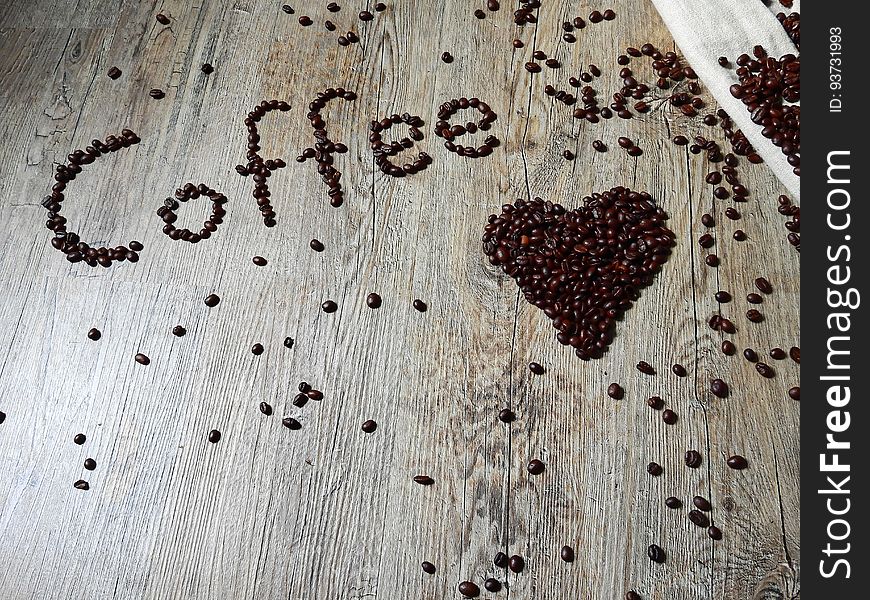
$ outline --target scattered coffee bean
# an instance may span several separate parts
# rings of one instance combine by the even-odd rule
[[[183,337],[187,333],[186,329],[182,326],[180,325],[175,325],[171,331],[174,336],[179,337]]]
[[[711,381],[710,388],[711,392],[716,396],[720,398],[724,398],[728,396],[729,392],[729,388],[727,384],[721,379],[716,378]]]
[[[647,471],[650,475],[655,476],[660,476],[663,472],[663,467],[655,462],[650,462],[647,467]]]
[[[708,527],[710,524],[709,518],[702,512],[696,509],[694,509],[689,512],[688,517],[691,522],[695,525],[699,527],[704,528]]]
[[[664,401],[661,397],[657,396],[652,396],[647,399],[648,406],[655,410],[661,410],[664,406]]]
[[[86,458],[83,465],[86,470],[90,470],[92,471],[96,469],[97,465],[96,461],[92,458]]]
[[[362,430],[366,433],[373,433],[377,427],[377,423],[373,420],[367,420],[361,426]]]
[[[284,346],[289,349],[293,347],[294,343],[294,339],[291,337],[286,337],[283,342]]]
[[[792,399],[796,401],[800,401],[800,387],[798,386],[793,386],[795,387],[791,387],[788,391],[788,396]]]
[[[214,69],[213,65],[209,63],[204,63],[201,67],[201,71],[205,74],[209,74],[213,73]]]
[[[512,43],[513,47],[517,49],[524,47],[524,43],[520,40],[518,39],[514,39]]]
[[[734,355],[736,352],[736,347],[734,343],[729,340],[724,340],[721,344],[721,350],[725,355],[730,356]]]
[[[717,302],[722,303],[727,303],[732,300],[732,296],[726,291],[719,291],[714,294],[714,296]]]
[[[441,54],[441,58],[442,62],[447,63],[452,63],[454,59],[453,60],[453,56],[450,53],[445,51]]]
[[[497,579],[491,578],[487,578],[484,583],[484,588],[488,591],[494,593],[499,592],[502,588],[502,584]]]
[[[562,157],[569,161],[574,159],[576,157],[575,156],[571,151],[566,149],[562,153]]]
[[[503,569],[508,567],[509,558],[506,554],[502,552],[498,552],[493,559],[493,564],[498,567]]]
[[[705,498],[701,496],[695,496],[693,499],[693,503],[696,507],[698,509],[704,512],[709,512],[712,510],[712,506],[710,502]]]
[[[150,358],[144,354],[138,352],[135,356],[135,361],[140,364],[145,365],[149,365],[150,363]]]
[[[480,19],[484,19],[486,15],[484,11],[480,9],[476,9],[473,14],[476,18]]]
[[[300,422],[296,419],[290,416],[282,418],[282,425],[287,428],[291,430],[299,430],[302,426]]]
[[[299,24],[305,27],[310,26],[313,22],[311,18],[305,15],[301,16],[300,16],[298,20]]]
[[[500,7],[500,3],[496,0],[487,0],[487,7],[491,12],[495,12],[498,11]]]
[[[206,306],[210,307],[214,307],[218,305],[221,299],[218,295],[214,294],[210,294],[205,298],[204,302]]]
[[[642,600],[642,598],[639,594],[632,590],[633,591],[628,591],[625,596],[625,600]]]
[[[732,235],[733,239],[737,241],[744,241],[748,238],[747,237],[744,231],[740,229],[736,229]]]
[[[157,22],[163,25],[169,25],[171,21],[170,22],[170,18],[163,14],[162,13],[158,13],[155,18],[156,18]]]
[[[529,365],[529,369],[533,374],[540,375],[544,374],[545,370],[543,366],[536,362],[530,362]]]
[[[308,243],[311,249],[317,252],[322,252],[325,248],[324,244],[319,240],[313,239]]]
[[[499,420],[505,423],[509,423],[513,422],[516,418],[515,414],[511,409],[505,408],[500,411],[498,415]]]
[[[79,433],[74,436],[73,440],[76,445],[83,445],[86,441],[86,435],[82,433]]]
[[[560,556],[563,561],[569,563],[574,562],[575,558],[575,554],[574,549],[570,546],[566,545],[562,547],[560,552]]]
[[[508,565],[509,569],[515,573],[519,573],[523,571],[525,566],[525,561],[521,556],[517,555],[512,555],[509,560]]]
[[[424,475],[418,475],[413,477],[413,481],[418,484],[422,485],[427,486],[434,484],[434,479],[428,476]]]
[[[800,348],[795,346],[790,348],[789,353],[790,358],[796,363],[800,365]]]
[[[421,567],[424,572],[431,575],[435,573],[436,569],[435,565],[428,561],[424,561],[421,563]]]
[[[426,312],[428,308],[427,304],[426,303],[419,299],[415,299],[413,302],[413,306],[417,311],[422,312]]]
[[[653,544],[648,547],[647,554],[650,559],[654,562],[659,563],[664,563],[666,559],[666,553],[659,545]]]
[[[322,303],[321,307],[323,311],[328,314],[335,313],[338,309],[337,303],[331,300],[327,300]]]
[[[683,365],[679,364],[674,364],[672,367],[672,372],[679,377],[684,377],[687,375],[687,371]]]
[[[267,259],[264,258],[260,256],[255,256],[252,258],[252,262],[257,266],[266,266],[268,263]]]
[[[87,491],[85,490],[89,490],[89,485],[86,481],[82,480],[78,480],[73,484],[76,489]]]
[[[706,213],[701,216],[701,221],[704,226],[709,228],[715,226],[715,219],[710,214]]]
[[[386,10],[386,4],[382,3],[383,2],[379,2],[375,4],[374,9],[378,12],[382,12]]]
[[[282,11],[286,13],[287,14],[294,14],[295,10],[290,6],[286,4],[281,6],[282,10]]]
[[[678,509],[682,507],[682,501],[675,497],[671,496],[671,497],[666,498],[665,503],[666,506],[671,509]]]
[[[720,264],[720,260],[716,254],[710,254],[705,257],[705,262],[708,266],[712,267],[716,267]]]
[[[749,293],[746,298],[749,303],[754,304],[761,304],[763,301],[763,297],[760,295],[756,293]]]
[[[763,321],[764,317],[762,313],[756,309],[751,309],[746,312],[746,316],[748,320],[754,323],[759,323]]]
[[[270,416],[273,414],[273,410],[270,404],[264,401],[259,403],[259,409],[262,414],[266,416]]]
[[[692,468],[699,468],[702,463],[702,457],[700,453],[696,450],[687,450],[684,455],[684,460],[687,467]]]
[[[364,10],[364,11],[359,12],[358,17],[361,21],[366,22],[373,20],[374,16],[371,12]]]
[[[463,596],[467,598],[474,598],[480,596],[480,589],[477,585],[472,582],[468,581],[464,581],[459,584],[458,589],[459,593]]]
[[[650,375],[655,375],[656,373],[655,369],[651,365],[645,361],[639,361],[636,366],[637,370],[645,374]]]
[[[775,374],[774,370],[768,365],[759,361],[755,366],[755,367],[759,374],[766,378],[774,378]]]
[[[601,152],[606,152],[607,148],[605,144],[600,140],[595,140],[592,142],[592,146],[596,151]]]
[[[662,414],[662,418],[665,423],[671,425],[675,424],[678,420],[678,415],[673,410],[669,409],[665,409]]]
[[[372,309],[376,309],[381,307],[382,303],[382,299],[380,295],[373,292],[367,295],[366,302],[367,306]]]
[[[772,293],[773,289],[771,283],[767,279],[763,277],[758,277],[754,282],[757,288],[763,293],[768,295]]]
[[[207,438],[210,443],[216,443],[220,441],[221,435],[220,431],[213,429],[208,434]]]
[[[740,455],[733,455],[727,459],[726,464],[731,468],[737,470],[742,470],[748,468],[748,462],[746,458]]]
[[[102,336],[101,331],[95,328],[93,328],[88,331],[87,336],[90,340],[95,341],[99,340]]]
[[[612,383],[608,386],[607,393],[611,398],[618,400],[624,398],[624,391],[622,387],[617,383]]]
[[[717,541],[722,539],[723,535],[721,530],[717,527],[711,525],[707,530],[708,536],[712,539]]]
[[[122,75],[122,71],[118,68],[114,66],[108,70],[107,75],[110,79],[116,80],[117,79]]]
[[[149,96],[154,99],[161,99],[165,97],[165,93],[160,89],[156,88],[149,90]]]
[[[545,464],[541,461],[537,459],[534,459],[528,463],[527,468],[528,472],[533,475],[539,475],[543,473],[546,468]]]
[[[324,395],[323,395],[322,391],[315,389],[308,389],[305,393],[308,398],[315,401],[319,401],[323,399]]]
[[[251,348],[251,352],[256,356],[262,355],[264,351],[264,347],[263,345],[259,343],[255,343]]]
[[[769,355],[775,360],[782,360],[787,357],[787,353],[781,348],[776,347],[769,350]]]

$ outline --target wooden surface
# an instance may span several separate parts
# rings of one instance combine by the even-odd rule
[[[767,359],[778,375],[763,380],[741,356],[725,357],[705,320],[719,309],[740,328],[733,338],[739,349],[799,346],[798,254],[787,244],[775,197],[784,191],[764,166],[741,161],[740,178],[752,191],[737,223],[723,217],[731,201],[714,201],[704,177],[712,165],[669,142],[671,135],[702,133],[722,142],[721,133],[662,105],[640,118],[581,125],[541,91],[547,82],[566,89],[568,77],[593,61],[605,72],[596,87],[605,99],[618,87],[616,56],[628,45],[674,46],[651,3],[613,0],[618,19],[579,30],[577,45],[561,42],[561,21],[606,6],[544,0],[536,26],[515,27],[512,1],[480,22],[471,15],[484,1],[395,0],[368,25],[355,18],[366,2],[344,2],[335,16],[320,2],[295,2],[296,16],[281,13],[280,3],[252,0],[213,2],[12,0],[0,15],[0,286],[0,409],[8,415],[0,428],[0,589],[4,598],[455,598],[458,581],[497,576],[508,588],[483,597],[614,599],[635,588],[645,600],[799,598],[798,405],[785,394],[799,379],[797,364]],[[516,198],[539,196],[575,208],[584,194],[616,185],[648,190],[669,213],[678,244],[663,271],[619,325],[614,343],[603,359],[585,363],[558,343],[547,317],[522,299],[514,282],[488,264],[479,246],[485,218]],[[143,143],[96,162],[69,185],[64,215],[91,245],[143,242],[142,260],[105,269],[70,264],[50,246],[41,200],[51,187],[53,167],[71,151],[126,127],[136,130]],[[370,119],[407,111],[423,117],[432,167],[412,177],[394,180],[375,170],[366,137]],[[487,159],[468,160],[449,153],[431,132],[439,103],[472,94],[485,99],[500,116],[492,131],[504,141]],[[229,196],[228,215],[213,238],[194,245],[168,239],[154,210],[186,181],[203,182]],[[263,119],[264,154],[289,162],[270,182],[279,225],[265,229],[250,194],[252,183],[232,170],[245,156],[244,114],[262,99],[288,100],[292,111]],[[357,101],[332,103],[325,113],[331,137],[351,147],[336,159],[346,191],[345,207],[332,209],[313,165],[292,159],[314,141],[304,113],[313,94],[332,85],[357,91]],[[662,501],[673,494],[689,504],[696,493],[710,497],[724,540],[715,542]],[[756,326],[745,320],[745,296],[761,274],[776,288],[760,307],[767,319]],[[708,268],[697,241],[703,211],[715,213],[719,269]],[[560,59],[565,67],[530,76],[522,67],[536,47]],[[324,391],[325,398],[298,410],[290,404],[301,379]],[[526,557],[524,573],[507,573],[491,565],[497,550]],[[681,419],[669,427],[644,402],[659,394]],[[203,201],[191,201],[180,212],[179,224],[199,223],[209,212]],[[636,140],[645,154],[632,159],[615,144],[621,134]],[[714,376],[730,382],[731,397],[717,400],[708,390]],[[705,455],[702,469],[686,469],[681,456],[691,447]],[[749,458],[750,469],[733,472],[723,459],[737,452]],[[666,548],[668,561],[658,566],[645,556],[651,542]],[[547,463],[546,474],[531,478],[524,467],[534,457]],[[352,28],[362,43],[339,48],[335,37]],[[382,309],[366,309],[365,296],[375,290],[384,297]],[[633,366],[642,359],[656,366],[657,377],[642,376]],[[495,417],[507,405],[519,415],[509,427]],[[604,393],[613,380],[627,389],[619,402]],[[647,61],[633,61],[641,81],[653,82]],[[578,551],[573,565],[558,559],[565,543]],[[433,476],[436,485],[424,488],[410,481],[417,473]],[[281,427],[287,413],[303,422],[299,432]],[[736,300],[720,307],[712,296],[728,289]],[[599,155],[590,148],[593,139],[604,139],[611,151]],[[658,479],[645,473],[651,459],[666,469]],[[690,368],[683,380],[669,373],[674,361]],[[329,297],[341,308],[328,316],[318,306]],[[214,291],[223,301],[211,310],[201,300]],[[542,377],[527,371],[533,359],[548,368]],[[380,425],[370,436],[359,429],[366,418]],[[434,577],[420,572],[423,559],[437,564]],[[224,433],[216,446],[205,441],[213,427]],[[117,82],[104,75],[113,64],[124,70]],[[326,243],[322,254],[308,249],[313,236]],[[272,418],[258,412],[261,400],[275,406]],[[412,310],[414,297],[428,302],[428,313]],[[158,11],[172,16],[169,28],[154,21]],[[152,357],[148,367],[132,361],[138,351]],[[98,343],[85,337],[92,326],[104,332]],[[176,323],[189,330],[183,339],[169,334]],[[168,92],[162,101],[148,98],[155,86]],[[90,481],[89,492],[72,488],[79,477]],[[305,12],[316,21],[306,29],[296,19]],[[97,459],[95,472],[81,468],[86,456]],[[566,147],[579,154],[573,163],[559,156]],[[741,244],[730,237],[737,227],[749,235]],[[267,346],[262,357],[249,352],[255,341]],[[89,436],[84,447],[71,442],[78,431]],[[335,34],[322,29],[326,17],[338,24]],[[252,265],[254,254],[268,258],[267,268]],[[198,68],[206,60],[216,67],[208,77]],[[456,56],[452,65],[439,60],[444,49]]]

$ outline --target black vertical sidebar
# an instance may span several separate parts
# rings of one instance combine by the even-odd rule
[[[862,180],[868,173],[866,75],[868,71],[866,9],[864,2],[804,2],[801,7],[801,111],[808,113],[801,121],[801,136],[807,143],[807,153],[801,153],[801,209],[803,217],[801,240],[801,388],[801,598],[856,598],[867,594],[870,569],[866,523],[870,426],[863,378],[868,372],[866,309],[867,278],[870,240],[863,231],[868,211]]]

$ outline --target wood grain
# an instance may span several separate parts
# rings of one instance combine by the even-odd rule
[[[799,269],[775,203],[783,188],[763,166],[740,162],[740,180],[752,191],[747,203],[715,200],[703,176],[715,166],[668,141],[676,133],[722,139],[719,130],[687,119],[663,102],[635,119],[579,123],[567,107],[542,94],[545,83],[567,90],[567,78],[594,62],[605,72],[594,84],[604,105],[618,86],[616,56],[629,45],[675,49],[652,4],[615,0],[616,21],[587,25],[573,45],[561,41],[561,22],[606,6],[544,1],[536,25],[514,26],[511,2],[481,21],[471,15],[484,1],[397,1],[366,25],[355,16],[372,2],[347,2],[333,15],[322,2],[295,2],[295,16],[264,0],[114,3],[13,1],[0,17],[0,109],[5,118],[0,153],[0,344],[0,409],[8,415],[0,428],[0,522],[0,586],[6,598],[454,598],[459,581],[499,577],[508,587],[492,597],[613,599],[634,588],[645,600],[799,598],[799,406],[785,392],[800,381],[797,364],[765,358],[777,375],[765,380],[739,355],[725,358],[706,320],[717,311],[737,323],[737,348],[798,347]],[[516,198],[540,197],[575,208],[586,194],[617,185],[649,191],[668,213],[679,242],[662,273],[621,321],[611,350],[600,361],[584,362],[556,342],[552,326],[482,254],[479,240],[488,216]],[[92,245],[144,242],[141,262],[101,270],[70,264],[50,246],[41,201],[66,154],[128,126],[143,143],[98,160],[70,184],[63,213]],[[187,181],[206,184],[229,196],[228,215],[213,238],[194,245],[168,239],[153,211]],[[491,157],[472,161],[449,153],[431,132],[440,103],[478,95],[499,114],[492,132],[503,141]],[[435,162],[413,178],[390,179],[376,170],[367,139],[370,120],[406,111],[424,118],[426,139],[409,152],[427,151]],[[289,101],[293,110],[262,120],[263,154],[289,163],[269,180],[279,225],[265,229],[251,194],[252,184],[232,169],[245,158],[244,115],[262,99]],[[332,101],[324,112],[331,138],[350,147],[336,159],[348,201],[334,210],[313,165],[292,160],[314,140],[304,115],[316,92],[337,85],[358,92],[355,102]],[[662,501],[673,494],[689,506],[696,493],[709,498],[725,539],[715,542]],[[776,288],[761,306],[765,322],[747,322],[745,296],[763,274]],[[698,240],[701,212],[713,213],[719,268],[707,267]],[[564,67],[532,76],[522,68],[537,47],[560,60]],[[301,409],[291,406],[299,381],[308,381],[326,397]],[[526,557],[524,573],[505,572],[491,563],[498,550]],[[181,207],[179,222],[196,225],[209,213],[201,199]],[[659,394],[680,418],[670,427],[644,401]],[[715,376],[730,383],[731,396],[719,400],[708,391]],[[688,448],[704,454],[702,469],[687,469],[681,457]],[[733,472],[723,460],[736,452],[749,458],[750,469]],[[645,556],[651,542],[666,548],[668,561],[658,566]],[[633,159],[615,144],[624,134],[645,152]],[[335,38],[349,29],[359,33],[361,43],[341,48]],[[548,464],[545,474],[533,478],[524,467],[534,457]],[[625,386],[625,399],[616,402],[604,393],[610,381]],[[504,406],[516,410],[518,421],[506,426],[495,417]],[[640,81],[651,81],[648,60],[631,63]],[[644,376],[633,367],[640,359],[652,363],[659,375]],[[578,551],[573,565],[558,559],[565,543]],[[733,302],[719,305],[712,296],[720,288],[732,292]],[[385,299],[378,311],[364,305],[373,290]],[[298,432],[280,425],[286,414],[303,422]],[[645,472],[652,459],[665,466],[661,478]],[[202,299],[214,291],[223,301],[209,310]],[[676,361],[690,369],[685,379],[669,372]],[[417,473],[435,478],[433,487],[413,484]],[[341,307],[332,315],[319,310],[327,298]],[[366,418],[379,422],[373,435],[359,429]],[[420,572],[423,559],[437,564],[435,576]],[[530,360],[547,367],[542,377],[528,372]],[[132,361],[138,351],[152,357],[147,368]],[[205,440],[213,427],[224,434],[215,446]],[[104,75],[113,64],[124,72],[116,82]],[[316,24],[301,28],[296,19],[306,11]],[[733,223],[723,214],[735,205],[743,216]],[[274,405],[274,417],[258,412],[261,400]],[[85,337],[92,326],[104,332],[98,343]],[[591,150],[595,138],[609,145],[607,154]],[[415,297],[429,304],[425,314],[411,308]],[[94,473],[81,468],[86,456],[99,463]],[[79,477],[91,482],[87,493],[72,487]],[[322,254],[308,248],[312,237],[324,241]],[[158,11],[171,16],[168,28],[154,21]],[[169,333],[179,323],[189,330],[181,339]],[[89,436],[84,447],[71,442],[78,431]],[[150,99],[150,88],[166,90],[166,99]],[[259,358],[249,351],[256,341],[267,347]],[[254,254],[270,260],[266,268],[252,265]],[[739,227],[749,235],[743,243],[730,236]]]

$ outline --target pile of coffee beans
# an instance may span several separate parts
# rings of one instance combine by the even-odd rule
[[[669,256],[676,235],[664,225],[668,215],[653,203],[649,194],[617,187],[585,198],[583,207],[568,212],[563,206],[536,198],[532,201],[518,200],[513,205],[503,205],[501,215],[491,215],[483,236],[483,248],[491,263],[498,266],[516,281],[527,301],[543,310],[552,320],[560,343],[573,346],[577,356],[585,360],[601,357],[613,339],[614,322],[639,296],[641,289],[650,284]]]
[[[163,233],[167,235],[170,239],[187,241],[191,243],[196,243],[204,239],[208,239],[221,223],[226,212],[223,206],[227,201],[226,197],[202,183],[197,186],[192,183],[186,183],[182,188],[178,188],[175,192],[175,199],[168,198],[157,211],[157,215],[161,217],[164,222]],[[177,201],[184,202],[201,196],[208,197],[212,203],[212,214],[204,223],[199,232],[194,232],[186,228],[178,229],[174,224],[177,219],[177,215],[174,211],[178,206]]]
[[[61,215],[62,204],[65,198],[64,192],[69,182],[75,179],[78,174],[82,172],[83,166],[91,164],[99,157],[139,143],[140,139],[132,130],[124,129],[119,137],[109,135],[104,142],[95,138],[84,150],[77,149],[67,156],[68,163],[58,165],[55,170],[54,181],[50,195],[44,198],[42,206],[48,210],[47,228],[55,233],[51,241],[52,247],[64,253],[68,261],[72,263],[82,262],[92,267],[100,266],[109,267],[115,262],[138,262],[139,253],[143,248],[139,242],[133,241],[126,246],[93,248],[81,240],[78,234],[68,231],[66,218]]]

